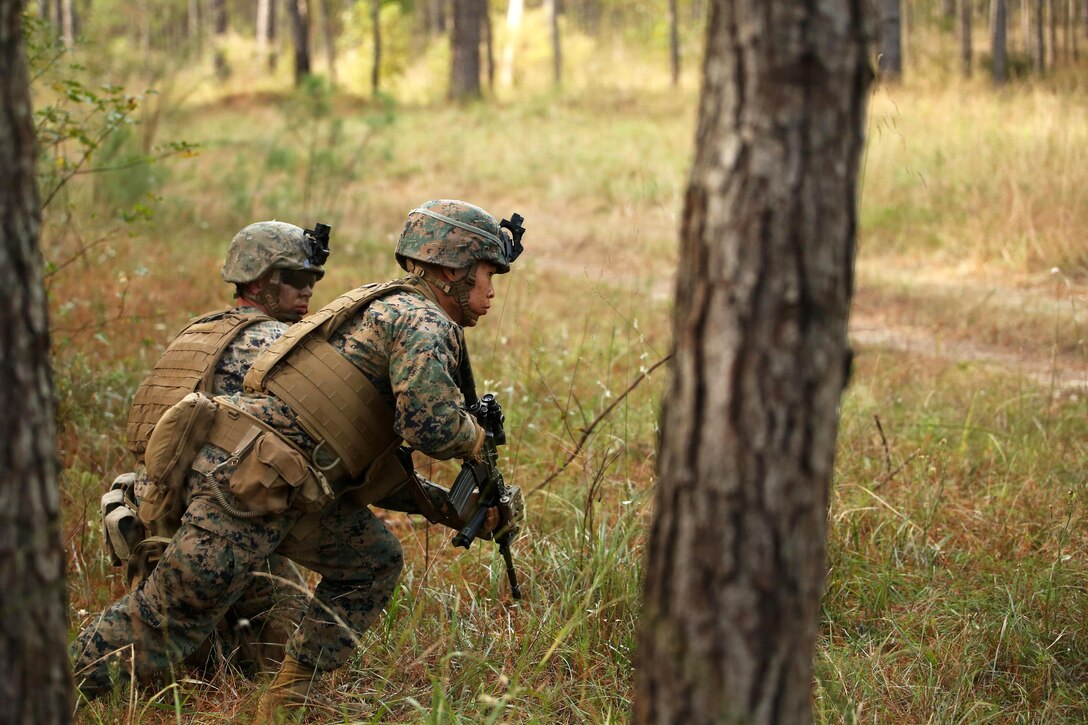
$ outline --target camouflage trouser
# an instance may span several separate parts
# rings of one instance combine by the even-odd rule
[[[294,632],[306,609],[306,583],[293,563],[278,554],[272,554],[260,568],[261,575],[253,578],[248,588],[230,608],[207,640],[185,660],[186,664],[203,669],[205,674],[219,667],[229,666],[237,669],[247,676],[276,671],[282,662],[287,638]],[[128,560],[128,574],[132,590],[146,579],[167,546],[157,540],[144,540],[137,548],[129,541],[129,551],[135,551]],[[148,492],[148,481],[145,467],[140,463],[133,471],[131,482],[121,488],[125,498],[138,504]],[[178,528],[166,522],[160,524],[143,521],[143,534],[168,537]]]
[[[154,681],[198,649],[231,607],[245,594],[273,552],[291,559],[323,576],[300,624],[287,641],[286,653],[322,671],[343,666],[354,650],[357,635],[370,627],[390,598],[402,568],[401,544],[367,508],[335,501],[317,517],[307,516],[307,525],[296,527],[303,514],[295,509],[282,514],[245,519],[226,513],[211,495],[210,483],[201,473],[227,457],[221,450],[205,445],[188,478],[191,499],[179,529],[149,578],[133,592],[111,605],[81,632],[71,647],[76,681],[83,693],[95,696],[111,687],[111,665],[117,661],[122,678],[133,671],[138,681]]]

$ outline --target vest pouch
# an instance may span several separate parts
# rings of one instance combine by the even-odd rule
[[[214,422],[217,405],[212,399],[201,393],[190,393],[164,413],[151,432],[144,455],[144,460],[148,478],[147,495],[140,500],[139,513],[142,522],[157,530],[162,526],[155,526],[156,522],[179,522],[185,507],[185,490],[188,473]]]
[[[317,473],[311,468],[305,456],[282,437],[274,433],[266,432],[261,435],[240,459],[229,480],[230,491],[247,511],[262,515],[282,513],[292,507],[308,511],[317,510],[324,507],[331,499],[323,489]]]

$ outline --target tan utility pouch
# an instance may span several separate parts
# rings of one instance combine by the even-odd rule
[[[189,394],[165,412],[151,431],[144,457],[149,484],[147,494],[140,502],[139,513],[141,520],[148,525],[167,518],[179,521],[185,507],[184,495],[186,479],[191,465],[204,442],[215,419],[217,404],[203,393]]]
[[[305,511],[319,510],[332,500],[327,482],[323,487],[318,476],[302,453],[278,434],[268,431],[260,434],[250,446],[239,455],[236,468],[230,473],[229,486],[231,492],[246,511],[261,515],[282,513],[292,507]]]

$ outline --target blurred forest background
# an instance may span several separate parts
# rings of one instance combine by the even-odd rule
[[[456,556],[444,531],[393,514],[387,520],[405,543],[408,563],[398,594],[351,664],[322,686],[373,708],[373,722],[625,722],[630,715],[631,667],[642,551],[654,478],[658,407],[664,387],[679,219],[694,140],[706,3],[701,0],[372,0],[42,0],[27,7],[52,332],[73,631],[125,589],[103,552],[97,500],[113,476],[127,469],[122,430],[134,388],[187,318],[231,301],[218,272],[228,241],[241,226],[263,219],[332,224],[332,256],[313,309],[348,288],[400,274],[391,253],[407,211],[428,198],[463,198],[500,216],[525,215],[527,254],[499,284],[497,306],[469,336],[479,383],[503,399],[511,444],[501,451],[506,478],[529,492],[530,525],[514,547],[528,599],[512,605],[493,546]],[[1083,0],[873,0],[874,66],[880,74],[870,105],[851,339],[858,355],[843,405],[815,700],[821,722],[1050,722],[1088,719],[1088,543],[1085,527],[1088,356],[1085,346],[1088,199],[1088,3]],[[204,681],[194,675],[159,692],[93,703],[79,712],[81,722],[247,722],[260,685],[228,674]]]

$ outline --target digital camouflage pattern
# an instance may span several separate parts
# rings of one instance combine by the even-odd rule
[[[85,627],[72,647],[78,681],[89,694],[109,686],[110,674],[106,654],[135,651],[137,677],[146,680],[187,656],[199,646],[233,602],[238,601],[273,553],[289,558],[323,575],[299,628],[287,642],[286,652],[301,662],[325,671],[343,665],[354,651],[356,636],[371,625],[392,594],[403,563],[399,542],[369,510],[341,499],[299,525],[302,513],[293,509],[283,514],[244,519],[226,513],[215,500],[211,487],[228,485],[222,470],[210,481],[204,476],[227,457],[226,451],[205,444],[188,477],[190,500],[181,528],[145,585],[116,603]],[[408,278],[421,292],[398,291],[374,302],[344,323],[329,341],[362,370],[394,408],[397,432],[406,442],[435,457],[468,456],[476,442],[476,424],[464,409],[464,399],[455,382],[465,347],[461,328],[449,319],[423,281]],[[226,400],[266,422],[311,455],[315,444],[301,429],[293,413],[274,397],[234,395]]]
[[[476,442],[476,425],[471,415],[464,410],[464,398],[457,385],[456,377],[465,349],[463,331],[428,295],[433,295],[424,283],[408,278],[421,290],[418,294],[402,291],[374,301],[358,315],[344,323],[329,339],[330,344],[362,371],[394,412],[394,431],[411,447],[439,460],[470,454]],[[228,401],[266,422],[308,454],[313,452],[316,443],[302,430],[290,408],[272,395],[251,396],[235,395]]]
[[[247,671],[274,670],[282,659],[284,645],[289,634],[294,630],[304,611],[305,601],[298,588],[302,582],[293,563],[274,553],[264,562],[262,570],[271,576],[254,579],[235,604],[218,620],[215,636],[189,659],[191,664],[204,664],[230,656],[235,665]],[[242,381],[257,355],[279,338],[289,326],[283,322],[266,319],[244,327],[223,352],[215,366],[211,395],[228,395],[238,393],[243,389]],[[138,503],[146,495],[147,477],[141,464],[136,470],[135,495]],[[238,305],[231,311],[243,315],[266,316],[261,309],[247,305]]]
[[[211,395],[231,395],[243,391],[243,380],[256,356],[282,335],[288,327],[286,323],[273,320],[266,320],[245,327],[228,347],[216,365]],[[245,305],[239,305],[234,308],[234,312],[245,314],[264,315],[265,313],[256,307]]]
[[[433,200],[425,203],[410,212],[396,248],[396,256],[402,268],[410,272],[406,259],[411,259],[455,269],[467,268],[482,260],[495,264],[500,274],[510,271],[503,240],[503,233],[496,218],[479,207],[458,200]],[[430,214],[446,217],[456,223],[451,223]]]
[[[310,270],[316,273],[319,280],[324,276],[324,268],[310,262],[310,243],[302,228],[288,223],[276,221],[265,221],[248,225],[237,233],[231,243],[220,275],[228,283],[243,284],[257,280],[271,269]]]
[[[292,607],[284,598],[291,588],[268,591],[265,599],[247,598],[246,593],[268,582],[268,563],[276,554],[287,557],[323,576],[299,625],[287,640],[286,651],[300,661],[324,671],[344,665],[356,647],[355,634],[369,628],[391,597],[402,566],[401,544],[368,509],[341,502],[330,505],[310,525],[296,526],[304,514],[294,509],[281,514],[243,520],[224,512],[216,502],[211,487],[228,485],[224,479],[204,476],[229,456],[226,452],[207,444],[198,456],[188,479],[190,500],[180,528],[150,577],[136,590],[120,599],[85,626],[72,646],[76,684],[89,697],[108,690],[114,679],[134,671],[139,681],[152,683],[169,675],[172,667],[196,651],[234,604],[237,618],[245,618],[254,606],[270,608]]]

